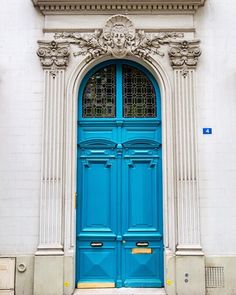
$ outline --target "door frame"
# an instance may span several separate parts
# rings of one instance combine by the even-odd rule
[[[65,155],[64,160],[66,164],[64,173],[65,185],[64,189],[65,195],[65,202],[64,219],[65,223],[64,234],[64,251],[65,255],[73,258],[73,272],[75,278],[75,250],[76,236],[75,232],[76,226],[75,198],[77,175],[77,121],[78,99],[78,94],[79,88],[84,77],[89,70],[93,68],[98,64],[111,59],[102,57],[87,63],[85,59],[82,59],[71,73],[67,86],[65,108]],[[161,97],[162,129],[162,153],[163,197],[163,231],[165,252],[164,257],[164,270],[168,256],[174,255],[176,242],[176,229],[175,218],[176,210],[174,193],[173,144],[173,135],[172,92],[172,87],[167,72],[159,62],[153,59],[146,61],[134,57],[130,57],[123,60],[129,60],[141,65],[151,73],[159,86]],[[166,275],[164,271],[164,282]]]

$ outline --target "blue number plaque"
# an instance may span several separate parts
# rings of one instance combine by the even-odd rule
[[[203,134],[209,135],[212,134],[212,128],[203,128]]]

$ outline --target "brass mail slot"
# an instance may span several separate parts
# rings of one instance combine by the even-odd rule
[[[138,247],[148,247],[149,246],[149,242],[141,241],[139,242],[137,242],[136,245]]]
[[[132,248],[132,254],[151,254],[153,253],[153,249],[151,248]]]
[[[91,247],[102,247],[103,245],[103,243],[101,242],[92,242],[90,243]]]

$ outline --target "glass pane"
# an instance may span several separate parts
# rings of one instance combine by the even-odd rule
[[[101,69],[91,76],[88,81],[85,87],[83,94],[83,118],[108,118],[115,117],[116,113],[116,88],[115,81],[116,83],[115,65],[111,65]]]
[[[131,118],[143,118],[156,117],[156,97],[153,85],[149,79],[142,72],[137,69],[127,65],[123,65],[123,116]]]

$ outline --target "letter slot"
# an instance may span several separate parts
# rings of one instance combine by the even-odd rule
[[[148,247],[149,245],[149,243],[145,241],[139,241],[141,242],[137,242],[136,245],[138,247]]]
[[[96,248],[101,247],[103,246],[103,243],[101,242],[93,241],[95,242],[91,242],[90,245],[92,247],[98,247]]]

